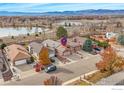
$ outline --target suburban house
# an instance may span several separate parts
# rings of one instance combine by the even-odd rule
[[[44,45],[46,44],[49,48],[53,49],[51,48],[56,48],[61,45],[61,43],[50,39],[48,39],[42,42],[43,46]]]
[[[54,57],[55,55],[55,49],[53,47],[49,47],[48,44],[49,46],[49,40],[48,42],[44,41],[42,43],[32,42],[28,45],[28,47],[30,54],[32,54],[35,58],[36,56],[36,59],[40,58],[38,57],[41,50],[44,45],[47,44],[48,50],[49,48],[49,57]]]
[[[49,56],[51,57],[56,55],[56,53],[58,50],[57,49],[61,44],[59,42],[52,40],[48,39],[44,41],[43,40],[42,44],[47,46],[49,49],[50,55]],[[56,51],[56,50],[57,50],[57,51]]]
[[[98,41],[103,42],[107,41],[107,37],[106,39],[105,35],[93,35],[89,37],[92,39]]]
[[[110,39],[116,36],[116,33],[111,32],[107,32],[105,35],[106,38],[109,39]]]
[[[81,37],[75,36],[77,37],[69,38],[67,39],[67,43],[66,47],[61,45],[56,48],[58,56],[59,55],[63,55],[61,56],[65,55],[65,56],[76,52],[80,50],[81,50],[81,46],[82,46],[86,39]],[[60,40],[57,41],[60,42]]]
[[[70,46],[66,47],[62,45],[61,45],[57,47],[56,50],[56,55],[59,56],[64,56],[71,55],[72,54]]]
[[[40,51],[43,46],[42,44],[35,42],[31,42],[28,46],[29,53],[35,57],[36,57],[36,60],[38,58]]]
[[[15,65],[19,65],[27,63],[27,60],[30,60],[31,55],[29,53],[23,46],[17,44],[13,44],[11,45],[10,45],[6,47],[5,48],[6,55],[7,57],[10,61],[11,62],[13,62],[10,64]]]
[[[60,44],[61,45],[57,47],[56,50],[57,55],[62,56],[71,55],[71,54],[79,51],[80,49],[81,51],[81,46],[82,46],[86,39],[78,36],[76,36],[72,38],[68,38],[67,40],[67,44],[68,45],[64,46]],[[62,40],[59,40],[56,42],[60,42]]]
[[[57,56],[63,56],[70,55],[75,52],[79,51],[81,48],[81,47],[85,41],[86,39],[76,36],[76,37],[70,39],[70,37],[67,42],[67,46],[65,46],[61,45],[60,40],[56,41],[49,39],[45,40],[41,43],[33,42],[30,43],[28,47],[29,49],[29,51],[30,53],[38,58],[39,53],[42,47],[45,45],[48,47],[49,51],[49,57],[52,57],[56,55]]]
[[[54,53],[55,55],[60,56],[67,55],[71,53],[71,52],[69,47],[65,47],[61,45],[60,40],[58,41],[56,41],[48,39],[44,41],[43,40],[42,44],[47,46],[51,51],[52,49],[51,54],[52,54]],[[51,56],[52,56],[52,55],[51,55]]]
[[[86,39],[82,38],[83,37],[75,36],[77,37],[69,38],[67,44],[68,45],[69,45],[71,49],[72,54],[73,52],[77,52],[77,51],[81,50],[81,45],[82,47]]]
[[[94,35],[90,36],[91,39],[102,42],[107,42],[111,45],[116,43],[116,34],[112,34],[112,35],[109,33],[104,34],[106,35]]]

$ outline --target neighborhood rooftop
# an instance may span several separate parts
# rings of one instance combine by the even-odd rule
[[[10,45],[6,47],[5,48],[7,55],[10,59],[13,63],[14,61],[28,57],[30,57],[30,54],[28,52],[23,46],[15,44],[11,44],[13,45]]]

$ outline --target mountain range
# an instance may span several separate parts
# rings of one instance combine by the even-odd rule
[[[36,12],[12,12],[4,11],[0,11],[0,16],[70,16],[74,15],[72,16],[80,15],[78,16],[83,15],[124,15],[124,10],[114,10],[100,9],[97,10],[91,9],[87,10],[83,10],[75,11],[65,11],[61,12],[57,11],[53,12],[42,12],[44,13],[39,12],[35,13]]]

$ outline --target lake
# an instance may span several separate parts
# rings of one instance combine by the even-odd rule
[[[0,37],[12,36],[16,36],[23,35],[28,34],[26,33],[32,34],[36,32],[41,32],[44,30],[41,28],[32,27],[32,28],[30,31],[29,29],[25,27],[21,27],[17,29],[18,28],[14,28],[8,27],[10,28],[0,28]],[[47,30],[49,29],[45,29],[45,31]]]

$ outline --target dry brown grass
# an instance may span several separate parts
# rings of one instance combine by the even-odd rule
[[[76,86],[80,85],[85,86],[90,85],[92,85],[82,80],[77,80],[73,82],[68,85],[78,85]]]
[[[95,83],[102,79],[103,78],[107,77],[113,74],[111,73],[113,72],[108,71],[104,72],[99,72],[101,71],[94,73],[92,76],[87,78],[88,81],[94,83]]]

